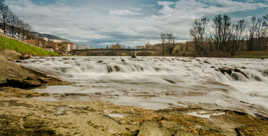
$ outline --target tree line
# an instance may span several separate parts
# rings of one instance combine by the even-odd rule
[[[264,16],[256,17],[254,16],[249,18],[237,20],[233,20],[227,15],[216,15],[211,21],[208,17],[204,17],[195,20],[190,31],[190,35],[192,36],[195,49],[199,56],[204,56],[212,52],[222,52],[228,54],[232,57],[238,51],[246,50],[248,51],[259,50],[263,50],[267,49],[268,36],[267,31],[268,33],[268,15]]]
[[[5,4],[5,0],[0,0],[0,27],[3,31],[4,34],[15,38],[23,40],[28,38],[30,35],[30,29],[31,29],[30,25],[26,23],[13,13],[8,6],[8,5]]]

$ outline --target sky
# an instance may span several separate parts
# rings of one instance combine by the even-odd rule
[[[16,13],[19,17],[32,26],[32,30],[43,33],[51,34],[65,38],[77,43],[94,47],[104,47],[115,43],[119,43],[128,46],[134,47],[138,45],[143,45],[149,42],[154,43],[160,42],[160,33],[172,33],[175,37],[177,42],[183,42],[191,39],[189,31],[194,20],[203,16],[211,17],[220,14],[229,14],[233,19],[237,19],[250,16],[260,16],[268,14],[268,0],[6,0],[6,4],[8,4],[12,11]]]

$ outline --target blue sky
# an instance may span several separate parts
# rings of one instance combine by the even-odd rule
[[[217,14],[227,14],[231,16],[235,19],[254,15],[257,16],[268,14],[268,0],[7,0],[6,2],[15,13],[31,25],[33,30],[44,33],[53,34],[83,44],[95,46],[104,46],[116,43],[120,43],[129,46],[141,45],[148,42],[155,43],[159,42],[159,36],[161,32],[168,32],[173,33],[178,41],[190,40],[189,30],[194,19],[204,16],[213,16]]]

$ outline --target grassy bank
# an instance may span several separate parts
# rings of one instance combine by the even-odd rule
[[[237,54],[233,57],[238,58],[268,58],[268,51],[243,51],[241,52],[237,52]]]
[[[27,44],[24,43],[20,41],[9,38],[2,36],[0,36],[0,51],[3,50],[7,49],[11,50],[15,50],[15,51],[23,54],[27,54],[37,56],[57,56],[58,54],[54,52],[48,51],[44,49]]]

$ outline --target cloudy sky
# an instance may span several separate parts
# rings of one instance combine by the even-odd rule
[[[161,32],[166,32],[173,33],[178,41],[190,40],[189,30],[194,19],[204,16],[213,16],[220,13],[228,14],[234,18],[238,18],[255,15],[260,16],[268,13],[268,0],[6,0],[6,2],[15,13],[24,20],[31,25],[34,31],[56,35],[73,41],[94,46],[101,46],[116,43],[120,43],[129,46],[134,46],[144,44],[148,42],[154,43],[159,41]]]

